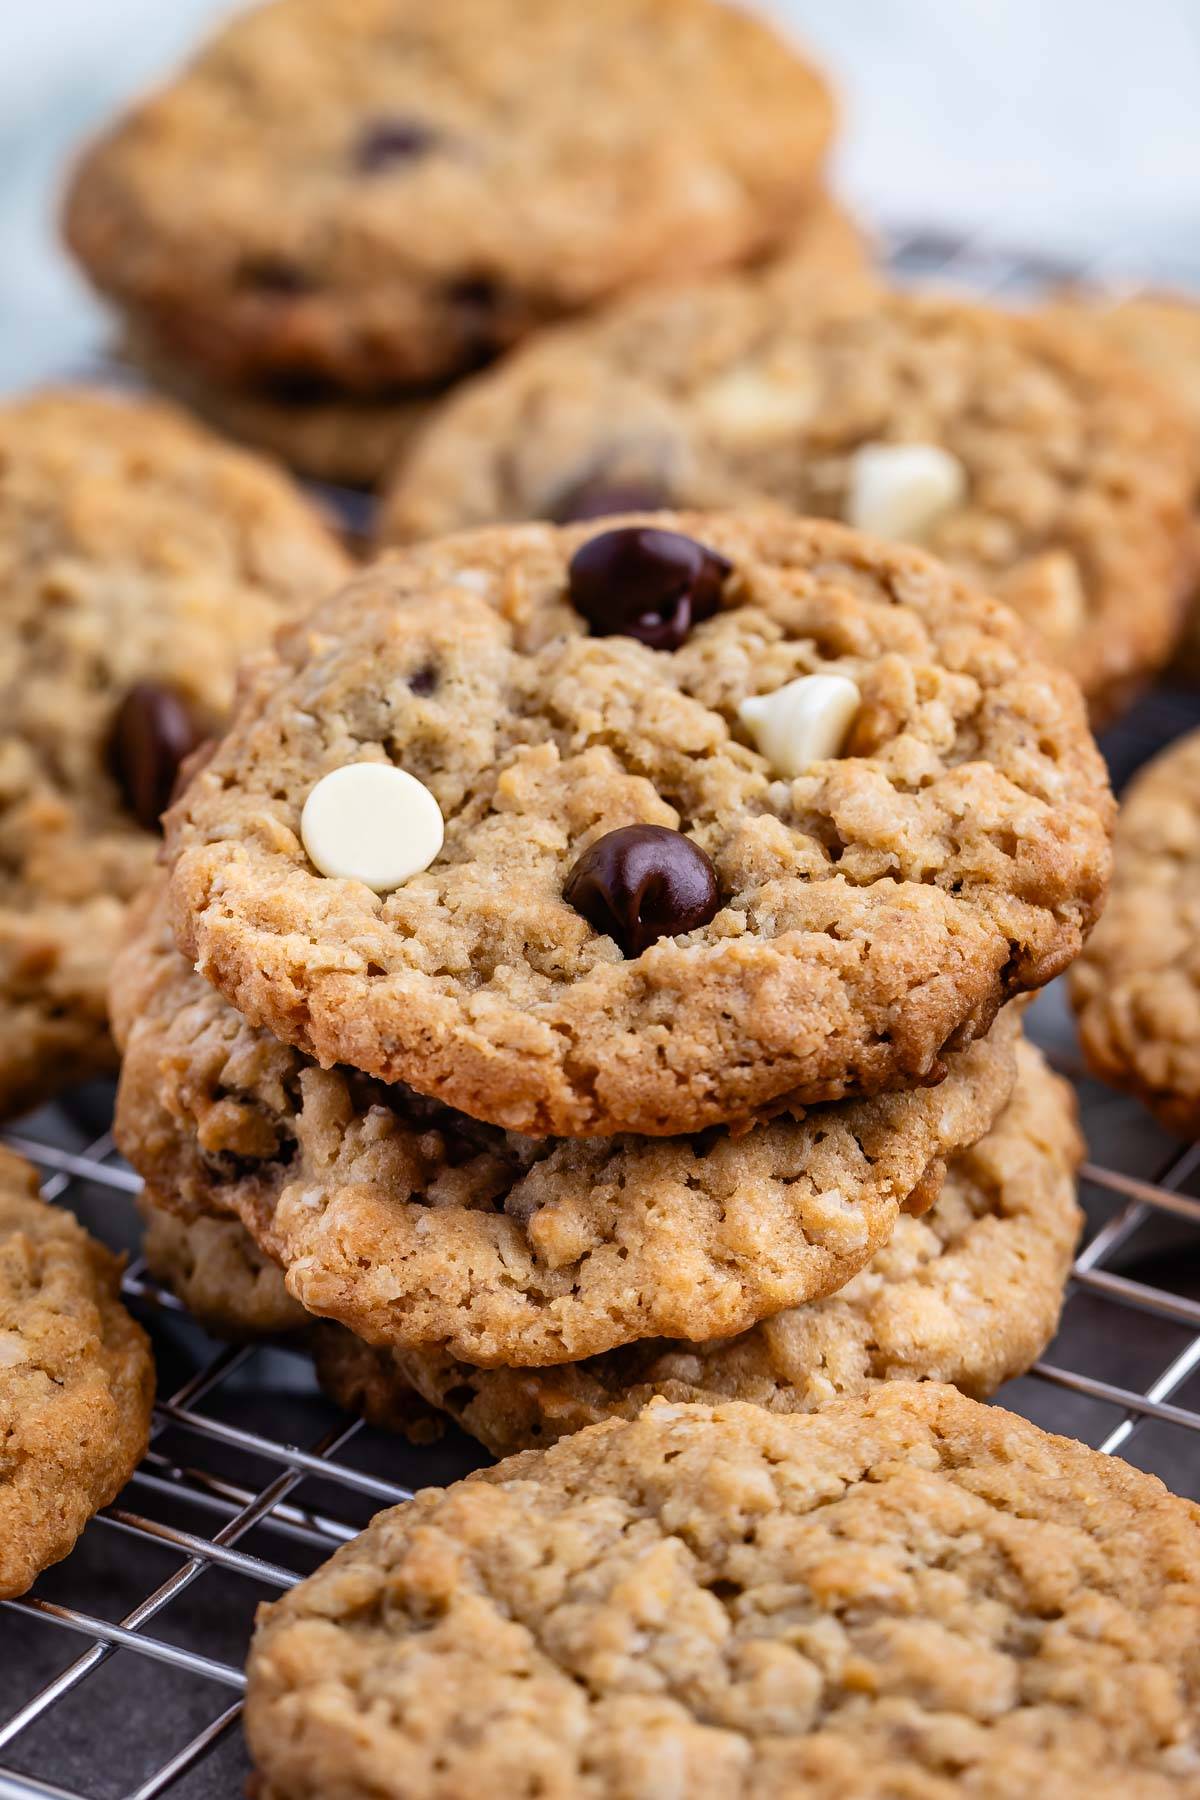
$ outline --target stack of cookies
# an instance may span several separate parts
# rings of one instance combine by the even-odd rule
[[[100,290],[120,306],[132,359],[225,428],[323,478],[369,485],[393,465],[446,387],[539,329],[635,291],[771,257],[838,274],[862,266],[859,236],[823,194],[823,164],[835,121],[832,98],[820,74],[761,20],[712,0],[608,0],[600,11],[565,0],[464,0],[442,7],[413,0],[275,0],[231,21],[172,84],[135,107],[87,153],[72,181],[64,214],[68,239]]]
[[[1069,1097],[1022,1040],[1016,1002],[1063,970],[1083,947],[1107,889],[1112,801],[1076,684],[1034,656],[1017,618],[929,558],[822,522],[664,514],[586,525],[501,527],[437,541],[379,563],[280,639],[246,676],[231,729],[168,814],[164,878],[142,901],[111,986],[114,1027],[124,1050],[116,1135],[146,1184],[161,1265],[201,1302],[211,1247],[221,1247],[225,1329],[297,1327],[309,1318],[326,1381],[377,1417],[412,1422],[417,1394],[500,1451],[551,1438],[660,1394],[804,1411],[894,1376],[939,1377],[984,1394],[1036,1357],[1054,1329],[1077,1226],[1073,1175],[1080,1151]]]

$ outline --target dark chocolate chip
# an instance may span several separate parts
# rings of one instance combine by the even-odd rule
[[[659,651],[679,648],[695,624],[718,611],[723,586],[732,566],[713,550],[681,534],[648,527],[621,527],[588,540],[572,557],[569,572],[570,600],[588,621],[594,635],[628,635]]]
[[[158,830],[161,814],[169,804],[183,760],[203,741],[204,733],[184,696],[171,687],[148,681],[133,685],[115,713],[109,740],[110,766],[131,811],[145,830]]]
[[[413,673],[408,679],[407,685],[413,694],[422,697],[428,696],[433,693],[437,685],[438,677],[438,670],[432,665],[424,665]]]
[[[637,957],[659,938],[684,934],[712,920],[720,905],[716,874],[710,859],[694,842],[678,831],[654,825],[635,825],[617,829],[599,838],[577,859],[563,886],[564,899],[600,933],[613,937],[627,957]]]
[[[581,522],[624,513],[662,511],[672,504],[671,497],[663,486],[648,479],[623,481],[592,475],[563,493],[554,503],[548,514],[552,522],[558,524]]]
[[[417,160],[430,151],[437,142],[438,134],[429,124],[417,118],[395,115],[371,120],[361,133],[354,148],[354,164],[361,173],[374,174],[401,164]]]

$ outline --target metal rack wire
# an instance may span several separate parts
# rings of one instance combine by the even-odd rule
[[[292,1586],[383,1506],[405,1500],[414,1485],[452,1478],[485,1458],[455,1432],[441,1446],[418,1452],[342,1416],[318,1397],[304,1353],[281,1346],[222,1347],[205,1338],[136,1258],[125,1273],[124,1294],[154,1335],[162,1388],[149,1453],[119,1500],[96,1516],[69,1560],[45,1574],[28,1596],[0,1607],[0,1707],[0,1800],[201,1799],[238,1792],[246,1766],[238,1732],[244,1656],[256,1603]],[[1134,1104],[1103,1095],[1079,1076],[1065,1011],[1052,994],[1032,1012],[1032,1032],[1077,1082],[1093,1159],[1083,1171],[1089,1231],[1074,1266],[1062,1330],[1045,1359],[1001,1398],[1037,1421],[1161,1473],[1176,1490],[1200,1497],[1200,1148],[1171,1146]],[[133,1240],[131,1199],[140,1183],[118,1158],[106,1129],[81,1130],[79,1109],[58,1108],[1,1137],[45,1172],[45,1197],[74,1207],[93,1231],[119,1245]],[[899,278],[937,279],[1008,297],[1063,279],[1104,279],[1116,262],[1069,266],[927,232],[894,232],[889,241],[891,267]],[[1122,774],[1200,714],[1200,702],[1167,693],[1142,707],[1107,746]]]

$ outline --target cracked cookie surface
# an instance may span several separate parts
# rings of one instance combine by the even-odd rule
[[[120,1261],[88,1235],[69,1212],[40,1200],[35,1170],[0,1147],[0,1599],[24,1593],[42,1569],[66,1556],[90,1517],[113,1499],[132,1473],[146,1448],[154,1390],[154,1367],[147,1338],[119,1301]]]
[[[1014,1079],[1018,1022],[1010,1009],[986,1038],[951,1056],[942,1085],[817,1108],[798,1118],[777,1118],[735,1138],[717,1129],[688,1139],[530,1139],[480,1124],[396,1085],[375,1083],[345,1068],[322,1069],[244,1019],[183,961],[149,895],[139,927],[114,968],[111,1006],[123,1060],[115,1130],[122,1149],[160,1199],[189,1217],[213,1213],[238,1216],[262,1250],[283,1268],[291,1297],[376,1344],[442,1349],[481,1365],[559,1363],[648,1337],[724,1337],[801,1300],[831,1291],[861,1269],[892,1230],[902,1206],[926,1207],[940,1184],[945,1158],[983,1135],[1006,1102]]]
[[[103,993],[127,901],[149,875],[162,840],[138,822],[112,771],[109,745],[119,708],[136,684],[153,682],[175,693],[208,730],[231,706],[237,658],[264,643],[276,625],[346,577],[349,562],[306,500],[271,468],[205,434],[167,407],[96,390],[64,389],[7,401],[0,409],[0,1053],[0,1115],[32,1105],[58,1088],[114,1066]]]
[[[544,323],[644,283],[702,273],[768,250],[815,194],[833,114],[823,80],[762,21],[711,0],[608,0],[602,14],[567,0],[462,0],[443,8],[412,0],[279,0],[244,12],[211,41],[175,81],[136,106],[87,152],[70,186],[65,217],[66,236],[96,283],[187,361],[228,383],[316,378],[359,392],[453,376]]]
[[[386,1425],[415,1387],[498,1455],[548,1443],[609,1417],[632,1418],[657,1394],[676,1402],[748,1401],[778,1412],[811,1411],[831,1400],[892,1379],[933,1379],[983,1398],[1037,1360],[1055,1332],[1082,1215],[1075,1197],[1075,1172],[1083,1153],[1072,1092],[1029,1043],[1020,1044],[1013,1096],[985,1138],[952,1158],[934,1205],[918,1216],[905,1212],[869,1265],[836,1293],[779,1314],[736,1339],[716,1343],[644,1342],[602,1357],[548,1369],[480,1370],[455,1359],[377,1349],[332,1326],[318,1327],[313,1347],[322,1384],[339,1404]]]
[[[1200,1134],[1200,733],[1193,733],[1169,747],[1138,775],[1124,796],[1118,819],[1112,893],[1096,938],[1071,976],[1070,989],[1086,1060],[1099,1077],[1140,1096],[1168,1128],[1191,1138]]]
[[[502,528],[416,548],[377,566],[288,636],[245,693],[229,734],[167,818],[172,907],[180,947],[247,1017],[316,1057],[410,1085],[473,1116],[531,1134],[678,1133],[751,1118],[783,1102],[805,1104],[939,1078],[944,1052],[985,1033],[1004,999],[1044,984],[1078,954],[1107,887],[1111,795],[1073,682],[1032,655],[1019,620],[916,551],[884,546],[829,523],[664,514],[655,518],[731,563],[718,608],[676,650],[654,650],[628,636],[592,636],[566,593],[572,555],[609,526]],[[300,815],[312,787],[328,773],[353,762],[399,763],[433,793],[445,821],[445,847],[428,868],[382,898],[357,881],[318,875],[300,842]],[[634,824],[682,831],[712,861],[720,907],[709,922],[629,957],[564,898],[567,873],[600,836]],[[738,723],[739,704],[819,669],[852,679],[862,701],[842,752],[782,781]]]
[[[1198,458],[1192,432],[1155,383],[1070,318],[1005,313],[952,300],[878,292],[859,282],[811,289],[757,273],[636,302],[543,339],[451,399],[407,459],[383,515],[382,536],[398,542],[504,520],[560,516],[571,492],[585,479],[644,484],[663,506],[743,508],[772,502],[802,514],[855,520],[856,455],[866,447],[916,443],[951,454],[962,488],[919,533],[925,547],[1020,612],[1044,638],[1047,651],[1079,678],[1098,722],[1116,714],[1170,656],[1183,623],[1194,554],[1190,517]]]
[[[652,1405],[633,1422],[609,1422],[378,1515],[367,1531],[260,1616],[248,1663],[247,1732],[267,1800],[531,1793],[643,1800],[662,1794],[664,1769],[688,1800],[807,1795],[832,1800],[903,1794],[906,1800],[1023,1800],[1030,1792],[1124,1800],[1183,1800],[1200,1777],[1200,1511],[1142,1472],[935,1384],[894,1383],[812,1415],[774,1415],[759,1407]]]

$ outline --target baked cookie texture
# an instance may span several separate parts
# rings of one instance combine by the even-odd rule
[[[154,1367],[147,1338],[119,1301],[120,1262],[86,1233],[70,1213],[41,1201],[34,1169],[0,1147],[0,1600],[24,1593],[43,1569],[67,1555],[92,1514],[113,1500],[139,1463],[147,1444],[154,1389]]]
[[[579,1359],[644,1337],[726,1337],[785,1307],[836,1289],[862,1268],[890,1233],[903,1206],[926,1207],[937,1192],[946,1158],[982,1137],[1005,1104],[1015,1078],[1016,1017],[1008,1011],[986,1038],[951,1056],[942,1085],[851,1102],[765,1123],[737,1138],[718,1130],[690,1139],[531,1139],[480,1124],[399,1086],[375,1083],[344,1067],[325,1070],[247,1022],[180,958],[148,896],[141,925],[114,967],[111,1006],[123,1060],[115,1129],[119,1145],[162,1202],[187,1217],[209,1213],[239,1217],[261,1249],[285,1270],[287,1291],[311,1313],[334,1319],[372,1343],[445,1351],[479,1365],[538,1365]]]
[[[322,1384],[339,1403],[385,1425],[415,1387],[498,1455],[547,1443],[609,1417],[634,1418],[656,1394],[677,1402],[748,1401],[778,1412],[807,1411],[891,1379],[933,1379],[983,1398],[1036,1361],[1055,1333],[1082,1216],[1076,1202],[1075,1174],[1083,1153],[1072,1092],[1029,1044],[1020,1043],[1013,1096],[987,1136],[952,1159],[935,1205],[922,1215],[901,1214],[889,1239],[866,1268],[838,1292],[765,1321],[737,1339],[714,1343],[646,1342],[580,1363],[547,1369],[477,1369],[455,1359],[377,1349],[332,1326],[319,1327],[313,1348]]]
[[[1013,605],[1082,684],[1097,722],[1113,717],[1170,657],[1182,625],[1193,561],[1189,523],[1197,464],[1195,434],[1159,387],[1093,333],[1062,317],[1012,314],[950,299],[882,292],[868,283],[798,284],[774,270],[643,299],[545,337],[450,400],[413,448],[387,501],[380,527],[384,541],[405,541],[498,521],[560,516],[581,482],[640,484],[663,506],[743,509],[771,502],[798,513],[854,521],[855,459],[866,447],[917,443],[948,452],[958,466],[960,488],[920,530],[923,545],[973,582]]]
[[[1200,733],[1193,733],[1175,743],[1142,770],[1126,792],[1118,819],[1113,890],[1097,936],[1071,974],[1070,989],[1085,1057],[1098,1077],[1140,1096],[1168,1128],[1190,1138],[1200,1136]]]
[[[698,1797],[799,1795],[951,1800],[965,1793],[1014,1800],[1033,1792],[1161,1800],[1195,1793],[1200,1766],[1200,1511],[1142,1472],[938,1385],[896,1382],[810,1415],[777,1415],[755,1406],[652,1405],[633,1421],[611,1421],[385,1512],[311,1578],[261,1612],[248,1666],[246,1728],[266,1800],[530,1793],[643,1800],[671,1791]]]
[[[230,708],[238,656],[261,645],[277,625],[344,579],[351,566],[320,518],[282,476],[200,431],[169,408],[96,390],[64,389],[7,401],[0,412],[0,1114],[21,1110],[71,1082],[107,1070],[115,1061],[105,1018],[104,991],[126,903],[152,869],[160,839],[140,824],[112,771],[110,742],[121,705],[138,683],[158,683],[177,695],[201,729],[210,729]]]
[[[475,1117],[534,1134],[679,1133],[763,1111],[940,1078],[944,1053],[986,1032],[1003,1000],[1048,981],[1078,954],[1107,888],[1112,797],[1073,682],[1032,655],[1019,620],[916,551],[884,546],[830,524],[665,515],[657,519],[732,563],[717,611],[671,652],[621,636],[593,637],[567,598],[568,563],[600,528],[507,527],[421,547],[377,566],[286,638],[246,686],[231,731],[167,817],[172,909],[181,949],[250,1021],[317,1058],[411,1085]],[[300,813],[313,784],[340,765],[399,762],[434,794],[446,822],[445,847],[429,868],[382,898],[357,881],[319,876],[300,843]],[[721,906],[710,922],[629,958],[564,898],[564,884],[579,854],[615,828],[641,824],[681,830],[713,863]],[[851,677],[862,699],[844,754],[782,781],[737,724],[738,703],[817,669]]]
[[[144,320],[125,334],[125,352],[132,364],[156,384],[226,434],[281,458],[300,474],[329,482],[370,489],[395,474],[416,438],[433,417],[449,391],[443,386],[404,386],[383,394],[340,393],[319,382],[299,381],[237,386],[215,381],[203,366],[194,366],[164,347]],[[786,262],[793,279],[866,279],[872,254],[860,229],[841,207],[824,195],[805,209],[773,256],[781,263]]]
[[[279,0],[241,15],[216,36],[174,83],[138,104],[85,154],[66,197],[65,234],[96,283],[180,358],[232,386],[304,378],[363,393],[454,376],[542,324],[643,283],[701,273],[770,249],[814,196],[832,123],[831,98],[819,75],[758,19],[712,0],[608,0],[602,16],[569,0],[465,0],[435,8],[416,0]]]

